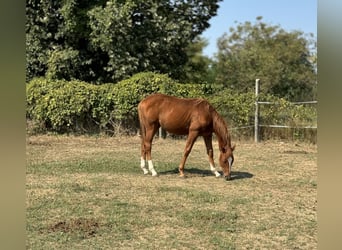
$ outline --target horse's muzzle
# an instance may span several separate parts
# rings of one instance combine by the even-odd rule
[[[225,180],[228,181],[231,179],[230,175],[226,175],[228,176],[225,176]]]

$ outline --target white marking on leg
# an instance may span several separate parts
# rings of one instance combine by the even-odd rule
[[[221,175],[211,163],[210,162],[210,167],[211,171],[215,174],[216,177],[220,177]]]
[[[152,173],[152,176],[157,176],[157,172],[155,170],[153,165],[152,160],[148,160],[149,171]]]
[[[141,157],[141,168],[143,171],[143,172],[145,175],[149,173],[146,167],[145,166],[145,161],[143,157]]]
[[[232,161],[232,157],[230,157],[228,158],[229,166],[229,173],[231,173],[231,170],[233,162]]]

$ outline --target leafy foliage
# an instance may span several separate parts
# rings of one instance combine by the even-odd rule
[[[317,110],[315,106],[302,104],[300,105],[292,103],[287,100],[283,98],[278,98],[269,94],[260,96],[261,100],[272,103],[271,105],[260,105],[260,118],[263,125],[284,125],[296,127],[307,127],[311,126],[313,127],[317,126]]]
[[[42,78],[34,78],[27,86],[27,118],[34,121],[40,126],[39,130],[55,131],[60,133],[69,132],[78,132],[76,133],[106,131],[112,133],[116,130],[116,126],[120,125],[127,131],[135,133],[138,128],[137,110],[138,102],[148,95],[156,92],[182,97],[202,97],[208,99],[218,111],[229,123],[230,128],[249,126],[254,124],[255,97],[253,92],[237,93],[218,85],[196,84],[184,84],[176,82],[166,75],[147,72],[137,74],[130,78],[115,84],[94,85],[76,80],[70,81],[54,80]],[[260,113],[262,124],[277,124],[293,126],[317,126],[317,115],[315,107],[299,105],[294,105],[284,99],[267,94],[262,94],[260,100],[274,102],[275,105],[261,106]],[[245,131],[239,131],[239,135],[244,135]]]
[[[216,14],[219,0],[202,1],[198,0],[156,1],[152,0],[142,1],[100,0],[82,1],[72,0],[58,1],[26,0],[26,15],[27,81],[33,78],[46,75],[52,79],[79,80],[98,83],[109,82],[116,82],[139,72],[148,71],[155,71],[168,74],[178,80],[184,73],[183,66],[189,61],[186,49],[209,25],[209,19]]]
[[[179,80],[183,82],[203,83],[207,83],[211,84],[215,82],[215,77],[214,73],[211,68],[212,63],[213,65],[213,60],[203,55],[203,49],[208,45],[208,41],[203,38],[196,38],[194,42],[187,47],[186,51],[188,59],[187,63],[184,66],[183,71],[184,69],[184,74],[180,76]]]
[[[238,94],[228,89],[219,92],[215,94],[212,98],[212,103],[216,108],[219,113],[229,121],[231,125],[237,127],[244,126],[252,124],[251,118],[253,118],[254,110],[254,100],[255,102],[254,94],[251,92]]]
[[[178,83],[165,75],[146,72],[148,73],[141,73],[115,84],[94,85],[75,80],[71,81],[55,80],[40,78],[35,78],[28,84],[26,89],[27,95],[27,117],[38,122],[42,126],[49,130],[60,132],[75,131],[74,132],[110,130],[118,123],[130,129],[137,128],[137,106],[140,100],[150,94],[158,92],[160,93],[171,94],[182,97],[192,97],[205,96],[213,90],[208,85],[188,84],[184,84]]]
[[[262,85],[261,91],[282,97],[292,101],[307,100],[315,99],[316,78],[315,65],[315,44],[310,40],[306,38],[302,32],[298,31],[287,32],[279,26],[274,26],[268,25],[262,22],[262,17],[258,17],[255,25],[250,22],[240,23],[235,28],[231,27],[229,35],[225,33],[218,41],[218,45],[219,51],[217,55],[217,82],[222,84],[238,92],[245,92],[254,87],[252,83],[258,78],[261,79]]]
[[[307,135],[305,131],[299,129],[303,127],[317,127],[317,110],[315,106],[309,105],[300,105],[294,104],[283,98],[280,98],[270,94],[261,94],[259,97],[259,101],[269,102],[273,105],[259,105],[259,123],[264,126],[271,125],[283,125],[295,128],[298,128],[296,132],[296,138],[308,140],[312,142],[316,142],[315,131]],[[232,132],[235,136],[240,137],[247,136],[249,137],[253,135],[255,112],[255,94],[251,91],[244,93],[237,93],[229,89],[224,89],[223,91],[219,91],[209,98],[211,102],[222,116],[229,122],[229,127],[234,129]],[[262,138],[270,138],[271,133],[273,138],[277,137],[286,138],[293,136],[292,130],[287,131],[278,129],[277,132],[269,128],[260,130]],[[239,128],[238,132],[234,131]]]
[[[94,105],[98,97],[95,87],[84,82],[75,81],[71,82],[59,81],[55,81],[39,78],[31,81],[27,86],[27,113],[28,117],[37,121],[42,122],[44,126],[50,129],[58,131],[67,131],[68,128],[83,129],[88,120],[95,117],[91,117],[97,112],[91,112]],[[99,115],[96,119],[100,120],[103,118]]]

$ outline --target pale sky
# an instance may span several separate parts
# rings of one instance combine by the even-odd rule
[[[313,33],[316,38],[317,36],[317,0],[223,0],[219,5],[218,14],[210,19],[210,26],[206,31],[202,33],[202,37],[208,39],[209,44],[203,51],[204,55],[212,57],[217,51],[216,43],[218,38],[222,36],[225,32],[229,34],[229,27],[237,27],[235,21],[242,23],[249,20],[254,24],[257,16],[261,16],[263,17],[262,21],[271,25],[278,25],[287,31],[299,30],[305,33]]]

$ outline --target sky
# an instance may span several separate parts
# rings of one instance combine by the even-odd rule
[[[313,33],[316,38],[317,36],[317,0],[224,0],[218,4],[220,5],[217,15],[210,19],[210,27],[202,33],[202,37],[208,39],[209,45],[203,50],[203,54],[212,58],[217,51],[216,43],[218,38],[222,36],[225,33],[229,34],[229,27],[236,27],[238,23],[244,23],[245,21],[249,21],[255,23],[257,16],[263,16],[262,22],[271,25],[278,25],[285,30],[289,32],[297,30],[307,33]]]

